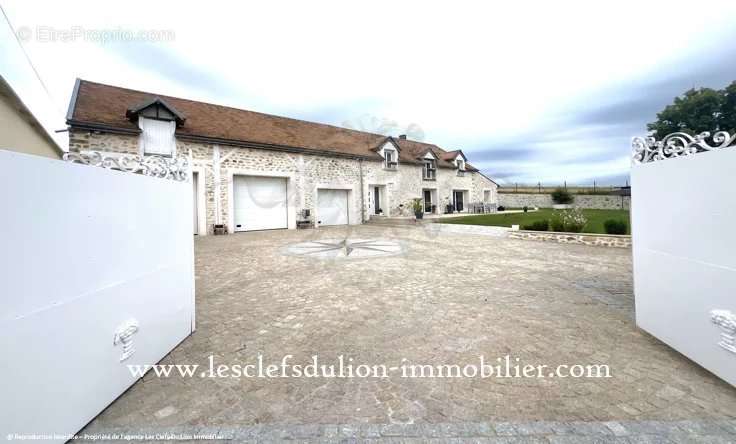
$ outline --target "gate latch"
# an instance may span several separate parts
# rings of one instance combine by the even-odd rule
[[[138,320],[134,319],[129,319],[121,324],[115,332],[113,343],[114,347],[122,343],[122,356],[121,354],[120,363],[124,361],[134,354],[135,350],[133,346],[133,335],[138,332],[139,328]]]
[[[728,310],[712,310],[710,314],[712,322],[722,328],[721,339],[718,343],[719,346],[733,353],[736,353],[736,315]]]

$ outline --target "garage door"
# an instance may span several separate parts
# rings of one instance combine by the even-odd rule
[[[348,190],[319,189],[318,192],[318,211],[317,215],[319,219],[319,225],[343,225],[348,224]]]
[[[244,231],[274,229],[282,229],[287,228],[287,217],[286,178],[247,176],[234,176],[234,231]]]

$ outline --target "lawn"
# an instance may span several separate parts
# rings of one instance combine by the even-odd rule
[[[513,213],[505,214],[502,212],[494,214],[481,214],[477,215],[452,218],[444,218],[437,221],[440,223],[494,226],[500,226],[511,227],[511,225],[527,225],[539,220],[550,219],[556,210],[550,209],[540,209],[537,211],[531,211],[527,213]],[[630,227],[628,210],[603,210],[583,209],[583,213],[588,220],[583,232],[588,233],[605,233],[603,224],[605,220],[612,219],[625,220]]]

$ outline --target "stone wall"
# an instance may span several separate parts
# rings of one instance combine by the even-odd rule
[[[580,194],[573,194],[574,198],[573,205],[580,208],[589,209],[624,209],[628,210],[630,205],[630,196],[604,195]],[[554,205],[550,194],[524,193],[506,193],[500,192],[498,195],[498,204],[508,208],[520,208],[524,206],[543,208],[550,208]]]
[[[359,223],[368,219],[367,198],[370,185],[382,185],[386,186],[388,205],[387,216],[406,216],[412,214],[410,203],[413,198],[422,198],[422,189],[437,189],[437,207],[439,213],[450,201],[453,190],[468,190],[468,203],[483,200],[483,190],[491,190],[491,202],[496,202],[497,195],[495,183],[477,173],[467,173],[463,176],[458,176],[455,170],[438,168],[436,181],[423,180],[421,165],[399,164],[397,170],[387,170],[381,161],[361,161],[354,159],[320,156],[237,147],[219,146],[220,158],[220,169],[219,192],[216,196],[213,155],[216,146],[209,144],[177,140],[176,146],[178,155],[191,156],[192,166],[200,171],[199,180],[205,182],[205,210],[207,231],[211,234],[213,225],[217,219],[215,201],[219,204],[219,223],[228,224],[231,216],[230,190],[233,174],[241,174],[245,171],[289,176],[289,205],[295,214],[304,209],[311,209],[313,215],[316,202],[316,191],[318,187],[350,188],[350,224]],[[71,152],[88,150],[119,153],[139,154],[138,136],[101,133],[71,129],[69,133]],[[363,177],[363,189],[361,194],[361,169]]]
[[[122,135],[94,132],[83,130],[69,129],[69,150],[75,152],[90,150],[105,152],[123,153],[130,154],[138,154],[139,150],[138,137],[133,135]]]
[[[631,236],[627,235],[586,234],[551,232],[546,232],[519,230],[517,231],[508,231],[509,238],[541,241],[598,246],[614,247],[621,248],[631,248]]]
[[[381,162],[364,162],[364,180],[366,188],[365,192],[368,193],[367,185],[386,185],[388,193],[389,216],[408,216],[413,214],[410,205],[412,198],[422,198],[422,191],[426,189],[436,190],[437,202],[433,202],[437,207],[437,212],[442,213],[451,200],[453,190],[468,190],[468,196],[465,204],[482,201],[484,189],[491,191],[491,202],[496,202],[496,191],[497,185],[482,175],[475,173],[467,173],[463,176],[458,176],[457,171],[452,169],[438,168],[435,180],[423,180],[423,166],[408,164],[400,164],[396,170],[386,170]]]

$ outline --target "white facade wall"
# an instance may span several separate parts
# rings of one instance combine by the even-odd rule
[[[177,140],[177,152],[181,155],[191,155],[194,170],[199,173],[199,182],[204,184],[204,202],[198,203],[210,234],[214,223],[225,223],[232,230],[232,197],[233,175],[268,175],[287,178],[289,228],[294,228],[301,209],[310,209],[314,215],[318,188],[346,189],[349,193],[349,224],[358,224],[368,220],[368,193],[371,186],[385,186],[386,193],[382,205],[386,216],[407,216],[412,214],[410,203],[413,198],[421,198],[423,189],[436,190],[437,201],[437,212],[441,213],[452,198],[452,190],[467,190],[466,203],[483,201],[483,190],[491,190],[491,202],[497,202],[497,185],[478,173],[466,172],[465,177],[459,177],[454,169],[438,168],[436,180],[423,180],[423,169],[421,165],[399,163],[397,170],[386,169],[382,161],[361,161],[354,159],[225,146]],[[89,150],[138,154],[138,137],[120,135],[70,130],[70,151]],[[219,187],[215,187],[214,154],[216,148],[220,153]],[[361,168],[363,177],[363,189],[361,194]]]

